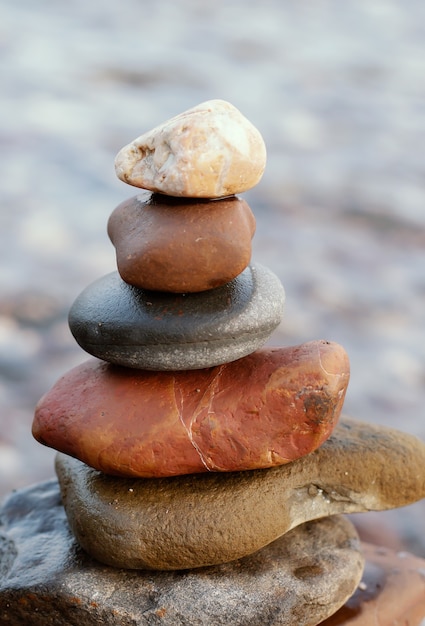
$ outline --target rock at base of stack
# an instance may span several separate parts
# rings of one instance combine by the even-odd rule
[[[73,626],[117,626],[160,624],[164,626],[244,626],[248,624],[278,626],[311,626],[331,615],[352,595],[361,579],[364,563],[359,540],[352,523],[342,517],[334,517],[301,526],[253,556],[220,566],[177,572],[141,572],[120,570],[103,566],[89,557],[79,548],[68,527],[56,481],[50,481],[11,494],[0,510],[0,523],[2,530],[0,549],[0,623],[5,626],[45,626],[49,624]]]

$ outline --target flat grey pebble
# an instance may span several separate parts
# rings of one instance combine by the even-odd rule
[[[72,305],[69,315],[69,325],[75,339],[83,349],[94,356],[109,362],[128,367],[151,370],[185,370],[205,368],[233,361],[253,352],[263,345],[282,319],[284,302],[284,290],[278,278],[269,269],[253,263],[232,281],[216,289],[194,294],[175,294],[147,291],[128,285],[115,273],[108,274],[85,289]]]

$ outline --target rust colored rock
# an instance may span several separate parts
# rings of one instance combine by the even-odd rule
[[[362,581],[353,596],[346,602],[344,606],[333,615],[321,623],[322,626],[371,626],[375,624],[381,626],[393,626],[397,625],[420,626],[425,616],[425,560],[404,552],[395,552],[389,549],[363,543],[363,552],[366,558],[366,563]]]
[[[144,289],[171,292],[199,292],[224,285],[237,276],[248,266],[251,256],[251,240],[255,231],[255,218],[249,206],[244,200],[234,197],[212,201],[196,201],[177,199],[157,194],[136,196],[120,204],[111,215],[108,224],[108,234],[116,249],[118,271],[125,282]]]
[[[159,373],[122,368],[95,360],[91,360],[71,370],[41,399],[36,409],[32,434],[40,442],[76,458],[108,474],[132,477],[158,477],[210,471],[235,471],[270,467],[287,463],[313,451],[327,439],[336,425],[343,403],[349,379],[349,363],[345,350],[337,344],[324,341],[314,341],[294,347],[261,350],[234,362],[203,370]]]
[[[261,178],[266,165],[266,148],[260,133],[233,105],[222,100],[212,100],[200,104],[176,116],[142,135],[120,150],[116,158],[115,165],[117,176],[126,183],[145,189],[172,196],[200,198],[218,198],[243,192],[255,186]]]

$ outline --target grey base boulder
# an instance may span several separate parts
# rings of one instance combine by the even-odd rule
[[[354,592],[362,576],[364,562],[355,528],[345,517],[337,516],[303,524],[255,554],[227,564],[207,568],[169,572],[128,571],[103,566],[86,555],[78,546],[67,524],[56,479],[10,494],[0,510],[0,624],[17,626],[117,626],[161,625],[166,626],[278,626],[313,626],[334,613]]]

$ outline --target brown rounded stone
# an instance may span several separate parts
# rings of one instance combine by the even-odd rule
[[[116,249],[118,271],[125,282],[144,289],[171,292],[199,292],[224,285],[238,275],[248,266],[251,256],[251,240],[255,231],[255,217],[245,200],[234,197],[212,201],[194,201],[178,199],[156,194],[150,195],[146,194],[133,197],[119,205],[110,216],[108,224],[108,234]]]
[[[227,102],[217,99],[202,103],[174,117],[142,135],[120,150],[115,161],[115,168],[118,177],[126,183],[152,191],[178,197],[211,198],[218,198],[243,192],[255,186],[261,178],[266,165],[266,148],[260,133],[234,106]]]
[[[397,552],[371,544],[363,543],[362,548],[366,561],[363,577],[355,593],[347,601],[344,606],[333,615],[321,623],[322,626],[370,626],[375,624],[381,626],[393,626],[397,625],[420,626],[425,616],[425,560],[416,557],[406,552]]]
[[[326,442],[314,452],[289,464],[268,469],[226,473],[213,472],[168,478],[129,479],[107,476],[68,456],[57,454],[56,469],[70,526],[82,547],[95,558],[112,566],[139,569],[183,569],[228,562],[253,553],[300,524],[310,520],[338,514],[390,509],[407,505],[425,497],[425,444],[412,436],[393,429],[359,422],[345,418]]]
[[[122,368],[96,360],[90,360],[67,373],[40,401],[35,412],[33,435],[40,442],[79,459],[91,466],[109,474],[125,476],[153,477],[212,471],[235,471],[274,466],[289,462],[314,450],[330,435],[339,417],[349,379],[349,363],[345,350],[337,344],[323,341],[315,341],[289,348],[263,349],[239,360],[209,369],[173,372],[152,372]]]

